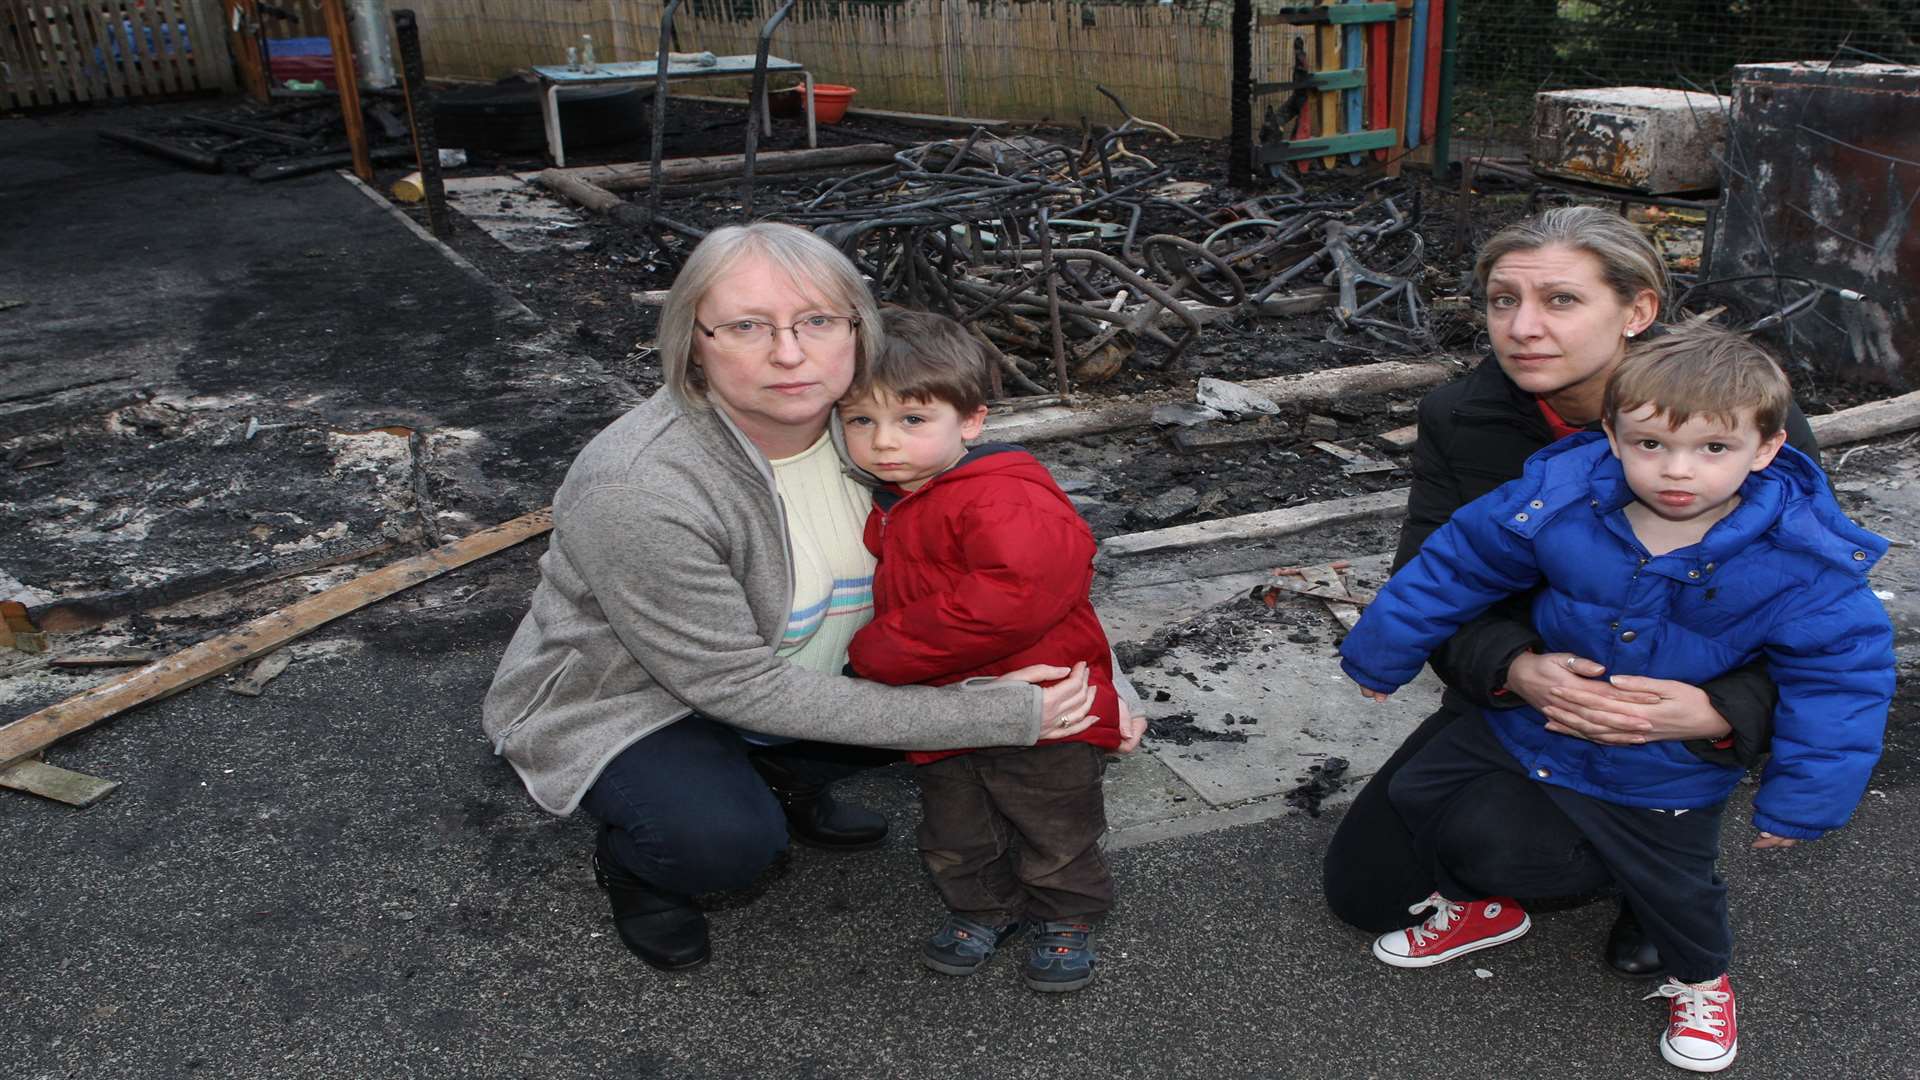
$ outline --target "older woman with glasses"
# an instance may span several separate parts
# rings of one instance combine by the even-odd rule
[[[1026,744],[1073,735],[1094,721],[1084,665],[1027,668],[1007,678],[949,688],[891,687],[841,676],[849,640],[871,614],[872,558],[861,541],[870,491],[847,471],[834,405],[878,348],[879,319],[870,292],[849,262],[826,242],[792,225],[762,223],[716,230],[693,252],[663,307],[658,338],[666,387],[596,436],[578,455],[554,500],[554,530],[529,611],[508,647],[484,704],[484,729],[541,807],[562,816],[582,807],[602,824],[593,863],[624,944],[663,971],[694,967],[709,958],[708,927],[692,895],[745,886],[792,840],[845,851],[874,846],[887,831],[880,815],[833,799],[830,782],[893,756],[883,750]],[[1143,724],[1121,718],[1133,744]]]

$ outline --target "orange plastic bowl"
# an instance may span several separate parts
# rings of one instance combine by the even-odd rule
[[[843,120],[852,98],[857,91],[851,86],[833,84],[815,83],[814,88],[814,112],[816,121],[820,123],[835,124]]]

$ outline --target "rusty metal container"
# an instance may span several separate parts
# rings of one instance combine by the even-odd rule
[[[1530,164],[1538,171],[1584,182],[1649,194],[1708,191],[1720,184],[1715,156],[1724,145],[1728,99],[1714,94],[1648,87],[1613,87],[1545,92],[1536,94]]]
[[[1790,369],[1877,381],[1908,389],[1920,387],[1920,66],[1809,63],[1751,64],[1735,68],[1733,120],[1728,137],[1729,175],[1713,239],[1712,275],[1779,274],[1808,279],[1828,288],[1811,311],[1768,339],[1789,359]],[[1757,279],[1723,286],[1746,298],[1753,309],[1768,308],[1807,290],[1802,286]],[[1864,294],[1865,300],[1849,300],[1839,289]]]

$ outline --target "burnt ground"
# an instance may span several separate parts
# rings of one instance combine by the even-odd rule
[[[615,946],[585,862],[589,825],[539,813],[478,736],[475,706],[534,581],[535,542],[361,611],[292,648],[296,663],[258,699],[205,686],[60,743],[54,761],[125,782],[111,798],[85,812],[0,792],[0,982],[10,1060],[26,1077],[644,1076],[1659,1076],[1656,1006],[1596,969],[1605,905],[1544,917],[1524,942],[1432,973],[1387,972],[1318,902],[1317,867],[1338,811],[1311,812],[1346,782],[1331,757],[1280,775],[1296,814],[1124,849],[1115,856],[1123,903],[1103,931],[1103,975],[1087,992],[1044,1001],[1020,988],[1006,959],[962,983],[919,972],[910,956],[937,909],[913,852],[911,780],[892,769],[861,779],[850,792],[895,822],[886,846],[852,858],[795,852],[752,899],[731,898],[715,912],[717,963],[688,977],[655,977]],[[452,245],[485,274],[468,277],[331,174],[271,185],[188,173],[96,141],[91,128],[144,110],[0,120],[9,169],[0,180],[0,570],[53,600],[92,596],[142,613],[54,640],[56,650],[185,645],[385,560],[543,505],[578,446],[658,379],[635,349],[652,331],[627,294],[666,283],[643,249],[598,223],[590,251],[512,257],[462,223]],[[1731,828],[1726,859],[1742,945],[1743,1075],[1908,1076],[1899,1033],[1916,1020],[1914,973],[1889,959],[1913,944],[1911,860],[1896,857],[1919,824],[1916,573],[1903,546],[1887,580],[1907,661],[1875,790],[1846,832],[1784,856],[1747,852]],[[1128,432],[1043,447],[1106,534],[1142,528],[1135,505],[1186,486],[1195,504],[1162,525],[1347,494],[1400,478],[1349,478],[1307,445],[1303,415],[1269,441],[1180,455],[1167,432]],[[1337,636],[1308,609],[1235,600],[1183,621],[1167,641],[1200,660],[1137,657],[1148,695],[1207,686],[1292,648],[1329,649]],[[1088,395],[1165,394],[1200,372],[1245,379],[1373,358],[1325,344],[1322,318],[1212,326],[1178,372],[1144,368]],[[1868,525],[1910,543],[1920,536],[1920,479],[1910,447],[1893,438],[1826,458],[1843,497]],[[1388,549],[1393,529],[1381,522],[1112,569],[1109,578],[1193,577]],[[1235,705],[1160,718],[1167,753],[1188,754],[1271,726],[1263,713]],[[16,657],[0,668],[0,702],[16,717],[88,683]],[[1409,422],[1406,394],[1322,407],[1348,446]],[[1802,382],[1809,411],[1875,394]],[[1448,193],[1431,193],[1433,251],[1446,250]],[[1476,233],[1521,205],[1504,195],[1473,216]],[[376,548],[358,562],[262,581]]]
[[[1048,465],[1087,479],[1087,490],[1073,492],[1100,537],[1179,523],[1244,514],[1404,485],[1405,472],[1349,476],[1314,441],[1335,441],[1377,457],[1405,461],[1369,437],[1412,423],[1417,390],[1285,411],[1273,436],[1218,450],[1182,450],[1173,443],[1174,429],[1087,437],[1034,448]],[[453,246],[563,330],[582,353],[644,393],[658,386],[658,366],[647,350],[655,330],[655,310],[632,302],[633,293],[669,287],[682,244],[671,236],[664,251],[647,235],[601,218],[570,234],[566,250],[512,253],[455,213]],[[1168,364],[1164,347],[1146,342],[1114,378],[1076,387],[1077,397],[1093,406],[1112,399],[1188,397],[1197,376],[1248,381],[1408,356],[1380,346],[1330,341],[1331,315],[1313,313],[1283,318],[1232,318],[1209,324],[1179,360]],[[1421,206],[1425,264],[1422,280],[1433,314],[1434,335],[1441,348],[1471,364],[1486,344],[1465,301],[1472,255],[1479,241],[1527,212],[1527,196],[1491,177],[1462,216],[1456,184],[1436,185],[1420,170],[1408,170],[1397,192]],[[1263,193],[1228,187],[1221,142],[1193,139],[1172,143],[1150,136],[1127,143],[1175,171],[1174,178],[1214,185],[1195,205],[1208,209],[1226,207]],[[676,100],[666,138],[669,156],[738,154],[743,146],[740,108]],[[662,212],[707,229],[740,220],[740,188],[730,181],[668,187]],[[820,126],[821,146],[889,141],[904,146],[961,133],[851,115],[843,124]],[[1802,372],[1796,374],[1802,408],[1813,416],[1886,395],[1890,389]],[[845,171],[763,177],[755,196],[762,211],[810,197],[844,176]],[[472,163],[448,175],[504,174],[545,168],[541,157],[470,150]],[[644,138],[570,150],[569,165],[646,160],[651,145]],[[1311,194],[1349,197],[1367,178],[1313,175],[1305,179]],[[804,129],[786,120],[760,146],[766,150],[804,149]],[[1697,251],[1700,230],[1682,224],[1656,227],[1657,242]],[[1077,148],[1083,136],[1079,129],[1039,127],[1021,131]],[[1333,419],[1337,428],[1306,430],[1309,414]],[[1142,504],[1165,491],[1181,492],[1166,505]],[[379,174],[384,185],[404,174],[396,168]],[[424,224],[424,208],[409,205],[405,211]],[[1216,421],[1202,431],[1233,427]]]

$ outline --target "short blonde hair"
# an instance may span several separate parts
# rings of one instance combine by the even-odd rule
[[[1590,253],[1601,263],[1603,279],[1623,303],[1632,303],[1644,289],[1654,292],[1660,315],[1665,313],[1671,282],[1664,260],[1638,228],[1618,214],[1595,206],[1555,207],[1501,229],[1484,244],[1474,266],[1475,280],[1483,297],[1491,274],[1499,260],[1507,255],[1555,247]]]
[[[1761,438],[1770,438],[1782,430],[1793,398],[1789,381],[1769,351],[1743,334],[1696,317],[1631,347],[1610,378],[1604,394],[1602,415],[1614,426],[1622,414],[1650,405],[1676,429],[1696,414],[1713,417],[1731,425],[1739,422],[1741,411],[1752,409]]]
[[[825,240],[804,229],[785,223],[758,222],[716,229],[696,246],[676,279],[662,307],[656,345],[661,355],[664,385],[682,404],[697,409],[709,408],[704,375],[692,358],[696,309],[716,283],[744,259],[755,255],[764,259],[802,290],[815,291],[827,306],[858,318],[855,381],[863,381],[883,338],[878,310],[868,287],[847,257]]]
[[[850,387],[847,400],[856,400],[879,391],[897,400],[916,402],[945,402],[965,418],[987,402],[989,365],[999,362],[999,353],[993,346],[969,334],[958,322],[942,314],[889,307],[882,313],[885,341],[869,370]]]

